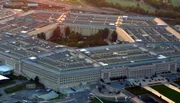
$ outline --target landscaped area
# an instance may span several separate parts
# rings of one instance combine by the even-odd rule
[[[0,83],[0,88],[8,86],[16,83],[17,82],[13,80],[10,80]]]
[[[158,85],[154,86],[151,86],[151,87],[160,93],[173,101],[177,103],[180,103],[180,93],[167,87],[164,85]]]
[[[4,91],[8,94],[20,91],[26,89],[26,83],[22,83],[24,84],[19,84],[15,86],[8,88],[7,87]]]
[[[136,95],[141,95],[147,93],[148,93],[148,91],[144,89],[139,86],[135,86],[137,87],[130,87],[125,89],[127,90],[133,94]]]
[[[50,100],[57,100],[62,99],[66,96],[64,94],[58,93],[59,96],[55,98],[54,98]]]

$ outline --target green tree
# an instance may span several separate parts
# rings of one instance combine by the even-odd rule
[[[116,42],[117,38],[117,34],[116,31],[113,31],[112,35],[111,36],[111,40],[112,42]]]
[[[69,26],[65,28],[65,33],[66,37],[68,37],[70,33],[70,27]]]
[[[34,79],[35,83],[38,84],[39,82],[39,77],[37,75]]]
[[[55,30],[53,32],[53,37],[57,38],[61,36],[60,33],[61,35],[60,27],[58,25]]]
[[[101,33],[103,39],[106,39],[108,37],[109,33],[109,30],[110,29],[106,28],[102,31],[102,35]]]
[[[46,39],[46,34],[43,32],[42,32],[38,34],[37,33],[37,37],[41,39],[45,39],[44,40]]]

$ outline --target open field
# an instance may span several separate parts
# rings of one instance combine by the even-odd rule
[[[180,6],[180,0],[172,0],[172,4],[175,6]]]
[[[55,2],[59,2],[67,4],[80,5],[82,5],[76,0],[54,0]]]
[[[136,7],[138,3],[139,3],[140,6],[142,8],[147,11],[154,12],[155,10],[156,9],[151,6],[145,3],[141,3],[137,2],[138,1],[128,0],[106,0],[107,2],[116,4],[117,3],[118,3],[122,6],[135,6]]]
[[[151,87],[160,93],[173,101],[177,103],[180,103],[180,93],[175,91],[176,90],[173,90],[163,85],[158,85],[154,86],[151,86]]]

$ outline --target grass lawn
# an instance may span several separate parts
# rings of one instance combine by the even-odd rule
[[[134,87],[130,87],[125,89],[127,90],[135,95],[140,95],[148,93],[148,91],[138,86]]]
[[[4,82],[0,84],[0,88],[8,86],[16,83],[17,82],[13,80],[9,80],[9,81]]]
[[[136,7],[139,2],[131,0],[106,0],[107,2],[116,4],[117,3],[121,4],[120,5],[125,7],[126,6],[135,6]],[[153,7],[145,3],[141,4],[140,3],[140,7],[147,11],[152,12],[154,12],[156,9]]]
[[[80,5],[82,5],[76,0],[54,0],[52,1],[59,2],[67,4]]]
[[[7,88],[3,91],[6,91],[4,92],[8,94],[20,91],[26,89],[26,83],[22,83],[24,84],[20,84],[9,88]]]
[[[180,0],[172,0],[172,4],[175,6],[180,6]]]
[[[151,86],[151,87],[160,93],[173,101],[177,103],[180,103],[180,93],[175,91],[176,90],[173,90],[163,85],[158,85],[154,86]]]

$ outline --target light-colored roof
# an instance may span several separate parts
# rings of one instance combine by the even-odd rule
[[[12,66],[8,65],[1,65],[0,68],[0,72],[7,72],[12,70],[14,68]]]
[[[5,80],[10,79],[2,75],[0,75],[0,80]]]

